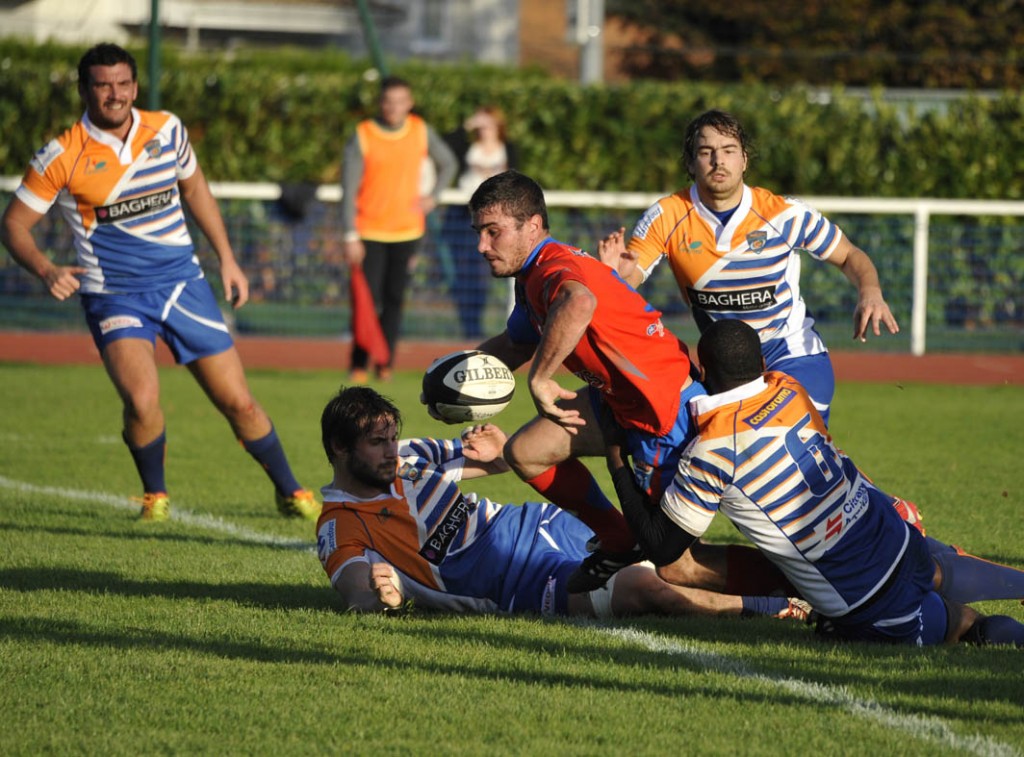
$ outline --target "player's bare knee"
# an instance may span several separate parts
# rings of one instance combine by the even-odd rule
[[[946,606],[948,623],[945,642],[951,644],[964,640],[969,640],[969,632],[984,616],[972,607],[948,600],[944,600]]]
[[[506,441],[503,451],[503,457],[516,475],[525,480],[529,480],[543,473],[551,465],[546,465],[532,454],[531,445],[522,437],[520,433],[516,433]]]
[[[656,567],[657,576],[664,582],[680,586],[689,586],[692,580],[692,576],[685,562],[678,561],[665,565]]]

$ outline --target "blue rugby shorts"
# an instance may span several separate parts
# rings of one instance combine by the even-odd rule
[[[157,335],[167,344],[178,364],[188,364],[200,358],[222,353],[232,347],[234,343],[214,295],[206,279],[200,278],[149,292],[109,294],[81,294],[80,298],[88,326],[98,349],[102,352],[107,345],[119,339],[128,338],[144,339],[155,345]]]

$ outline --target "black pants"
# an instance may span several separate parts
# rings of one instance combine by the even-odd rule
[[[408,241],[389,243],[364,240],[366,254],[363,267],[381,324],[382,329],[390,349],[392,364],[394,359],[400,332],[406,291],[411,277],[409,268],[411,259],[419,252],[423,237]],[[351,368],[367,369],[368,355],[366,351],[352,344]]]

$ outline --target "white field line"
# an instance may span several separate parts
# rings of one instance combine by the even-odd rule
[[[264,533],[232,523],[208,514],[195,513],[176,504],[172,505],[171,520],[192,526],[229,535],[242,541],[278,548],[315,552],[315,545],[310,541],[297,540]],[[43,486],[15,480],[0,475],[0,488],[34,495],[58,497],[63,499],[100,504],[120,509],[138,512],[140,507],[139,503],[129,498],[105,493],[50,486]]]
[[[946,723],[939,718],[900,713],[876,701],[858,696],[842,687],[762,674],[747,667],[743,662],[682,642],[664,639],[636,629],[594,626],[594,630],[652,651],[680,656],[704,669],[727,674],[761,683],[818,705],[828,705],[895,731],[902,731],[916,738],[932,742],[947,749],[954,749],[984,757],[1020,757],[1020,751],[1011,745],[1004,744],[990,737],[958,734]]]
[[[956,733],[941,719],[897,712],[875,701],[854,695],[845,688],[762,674],[748,668],[742,661],[702,649],[697,646],[659,638],[651,634],[634,629],[605,627],[584,622],[579,624],[652,651],[677,655],[707,670],[729,674],[781,689],[792,695],[819,705],[826,704],[873,721],[880,725],[951,749],[955,749],[985,757],[1021,757],[1021,753],[1014,747],[983,736],[964,736]],[[244,541],[275,547],[315,552],[315,546],[308,542],[292,540],[246,528],[209,515],[192,513],[175,505],[172,511],[172,520],[193,526],[227,534]],[[28,493],[94,503],[132,511],[140,506],[127,498],[104,493],[37,485],[0,476],[0,488]]]

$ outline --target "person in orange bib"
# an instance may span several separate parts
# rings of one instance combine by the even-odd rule
[[[351,266],[363,266],[393,362],[400,332],[405,296],[415,259],[420,250],[426,227],[426,215],[436,207],[440,191],[451,184],[457,171],[457,159],[445,142],[426,121],[412,112],[415,103],[410,83],[397,77],[386,77],[381,84],[378,116],[358,123],[343,152],[341,209],[345,260]],[[355,384],[367,381],[369,356],[364,348],[353,340],[350,380]],[[431,187],[423,187],[425,161],[434,163],[437,178]],[[387,380],[391,373],[391,363],[374,365],[378,379]]]

